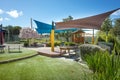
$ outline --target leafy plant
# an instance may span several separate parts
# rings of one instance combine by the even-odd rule
[[[83,44],[81,45],[80,46],[80,51],[82,59],[84,59],[85,55],[89,54],[93,53],[92,54],[98,51],[106,51],[99,46],[90,44]]]
[[[103,52],[99,51],[101,52],[96,52],[96,54],[86,55],[85,59],[90,69],[94,72],[93,76],[93,80],[119,80],[120,78],[120,70],[119,72],[120,68],[120,56],[117,56],[113,54],[111,55],[107,52]]]

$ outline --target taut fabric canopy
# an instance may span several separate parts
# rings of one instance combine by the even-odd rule
[[[100,29],[103,22],[106,18],[114,12],[120,9],[120,8],[113,10],[108,12],[97,15],[84,18],[80,19],[73,20],[65,22],[56,22],[56,29],[62,29],[75,28],[81,28],[94,29],[92,28],[96,29]]]
[[[35,20],[34,20],[37,26],[36,31],[41,34],[44,33],[50,33],[52,28],[52,25],[48,24]]]
[[[44,33],[51,33],[52,28],[53,26],[49,24],[45,23],[35,20],[34,20],[37,26],[36,31],[41,34]],[[65,32],[63,31],[69,30],[74,31],[78,29],[75,28],[71,28],[69,29],[59,30],[55,30],[56,33]]]

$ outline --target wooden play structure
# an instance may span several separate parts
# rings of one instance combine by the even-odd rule
[[[76,43],[84,43],[85,32],[81,30],[80,30],[73,32],[72,37],[72,41]]]

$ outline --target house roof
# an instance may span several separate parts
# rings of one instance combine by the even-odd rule
[[[110,11],[100,14],[93,16],[88,17],[80,19],[71,20],[66,22],[58,22],[54,23],[56,24],[56,29],[62,29],[75,28],[80,28],[93,29],[93,28],[96,29],[100,29],[102,24],[107,17],[108,17],[114,12],[120,9],[119,7],[118,9],[117,9]]]

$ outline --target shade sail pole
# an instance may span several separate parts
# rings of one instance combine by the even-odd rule
[[[93,27],[93,31],[92,40],[92,44],[94,44],[94,29]]]
[[[52,20],[52,28],[50,37],[51,43],[51,51],[54,52],[54,22]]]
[[[30,21],[31,29],[33,29],[32,18],[30,18]]]

